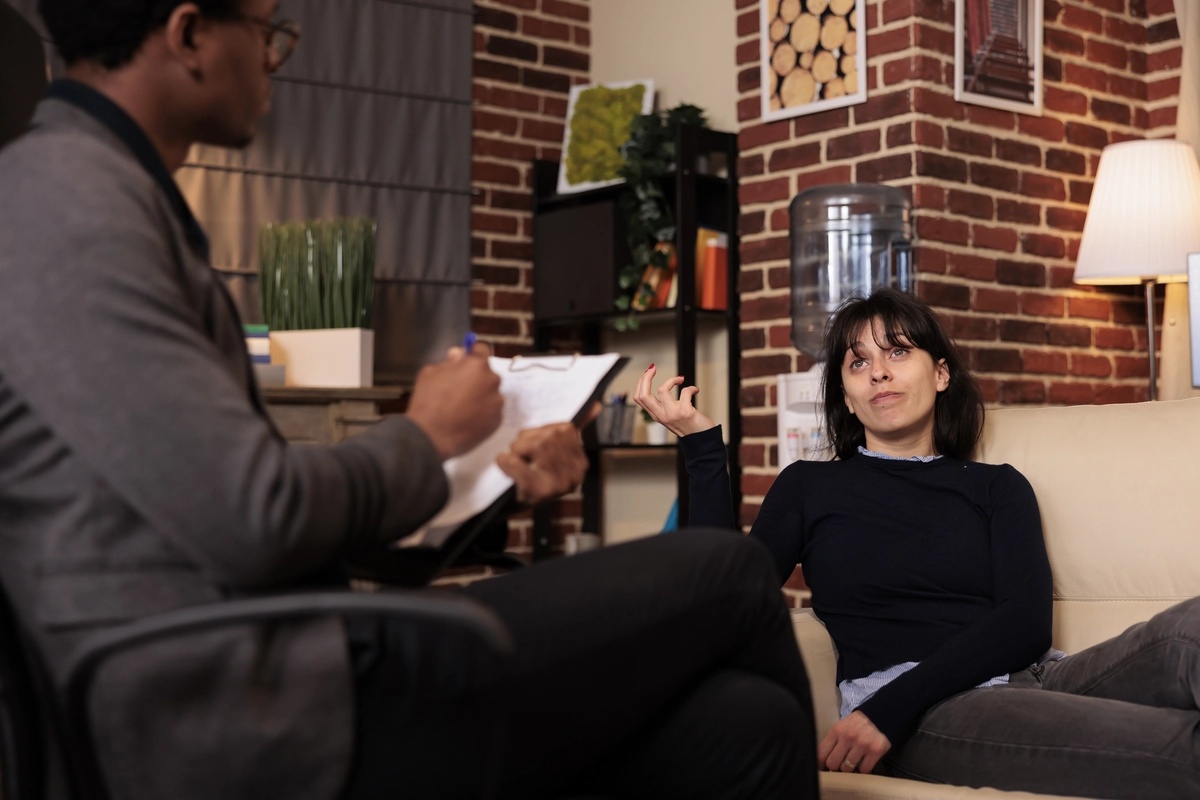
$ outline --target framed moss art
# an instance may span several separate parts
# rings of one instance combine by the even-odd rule
[[[571,89],[564,136],[562,164],[559,171],[557,189],[559,193],[577,192],[620,183],[620,170],[624,161],[618,149],[630,138],[630,126],[636,116],[652,113],[654,102],[654,85],[651,79],[627,82],[576,86]]]

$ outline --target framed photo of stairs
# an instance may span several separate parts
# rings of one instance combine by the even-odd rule
[[[1043,0],[956,0],[955,35],[955,99],[960,101],[1038,116],[1042,115],[1042,84]]]

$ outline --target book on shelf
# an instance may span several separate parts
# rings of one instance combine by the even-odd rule
[[[270,364],[270,351],[269,328],[266,324],[244,324],[244,331],[245,343],[253,364]]]
[[[701,227],[697,229],[695,257],[696,306],[701,309],[712,310],[726,310],[728,306],[728,235],[709,228]],[[643,311],[674,308],[677,301],[678,283],[676,255],[672,247],[667,266],[663,267],[651,263],[646,266],[630,304],[634,311]]]
[[[723,310],[728,308],[727,286],[728,272],[728,235],[710,228],[700,227],[697,230],[695,253],[695,279],[697,308]]]
[[[704,276],[701,286],[699,307],[703,309],[724,310],[728,309],[728,237],[724,234],[719,234],[706,250],[703,271]]]
[[[677,302],[679,281],[676,272],[673,270],[664,307],[664,308],[671,309],[675,308]],[[1196,327],[1200,330],[1200,325]]]
[[[667,266],[658,266],[652,262],[646,266],[630,304],[632,309],[638,311],[654,310],[672,307],[668,302],[671,287],[675,280],[677,265],[676,252],[674,246],[667,243],[660,243],[655,249],[667,253]]]
[[[654,305],[654,309],[666,309],[674,307],[673,299],[675,295],[674,292],[676,281],[676,269],[672,266],[660,279],[656,291]]]

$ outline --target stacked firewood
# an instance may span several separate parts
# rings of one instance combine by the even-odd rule
[[[772,46],[771,67],[768,77],[770,92],[770,109],[774,111],[801,106],[817,100],[834,98],[858,92],[860,79],[856,64],[857,46],[855,0],[767,0],[768,36]]]

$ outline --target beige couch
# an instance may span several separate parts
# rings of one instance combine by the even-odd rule
[[[977,460],[1012,464],[1028,478],[1037,494],[1054,581],[1054,646],[1071,653],[1101,641],[1179,601],[1200,594],[1200,399],[1123,405],[997,410],[989,413]],[[871,775],[821,773],[822,800],[966,800],[1040,798],[1044,795],[928,784]],[[813,685],[818,731],[821,738],[837,718],[838,699],[835,683],[835,650],[823,626],[809,610],[795,612],[795,629]]]

